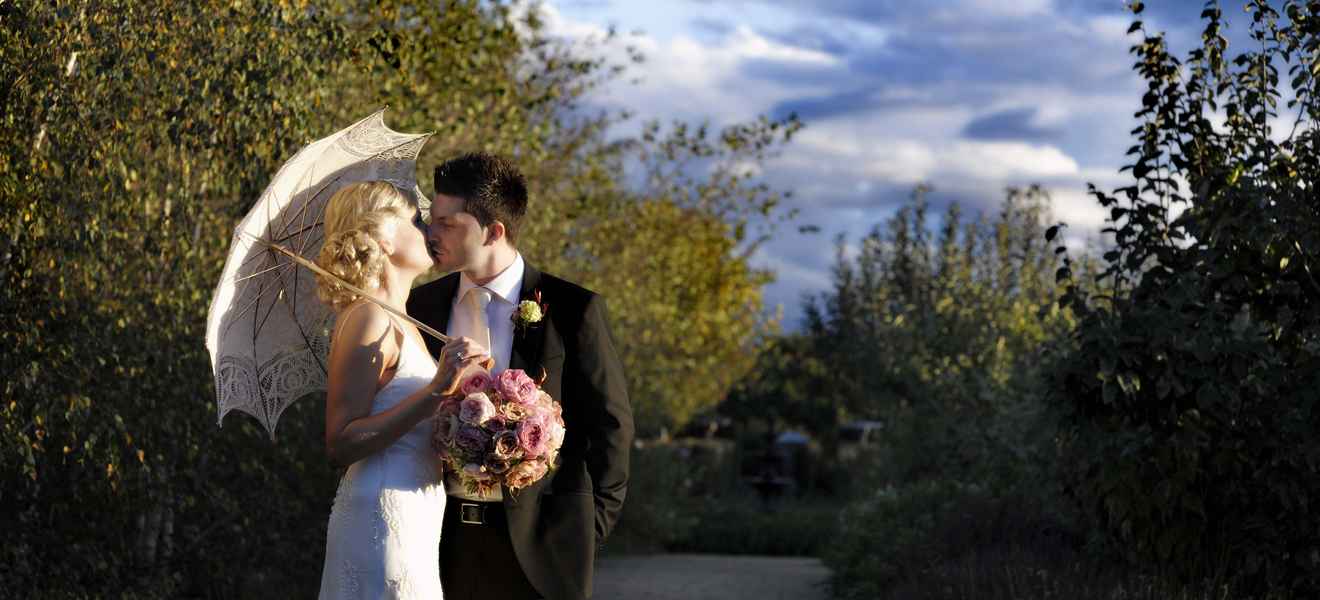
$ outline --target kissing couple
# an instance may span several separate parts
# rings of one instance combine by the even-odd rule
[[[633,425],[624,372],[613,341],[603,296],[537,269],[518,252],[519,233],[529,207],[526,182],[516,166],[502,156],[470,152],[435,167],[433,200],[427,209],[387,181],[351,183],[333,195],[324,212],[324,244],[316,260],[320,267],[372,296],[370,300],[319,275],[317,294],[336,312],[328,363],[325,441],[327,458],[345,470],[330,513],[320,599],[581,600],[591,597],[594,554],[617,522],[627,489]],[[468,374],[486,367],[495,378],[508,369],[542,376],[541,389],[560,405],[565,432],[555,468],[514,493],[505,485],[474,494],[432,449],[433,417],[442,403],[462,396],[461,385]],[[444,344],[369,300],[405,313],[452,339]],[[413,289],[415,279],[433,269],[450,274]]]

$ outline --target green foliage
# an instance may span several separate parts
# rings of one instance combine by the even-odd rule
[[[755,377],[738,387],[721,409],[742,421],[768,420],[775,425],[807,427],[833,450],[838,424],[855,418],[884,422],[878,446],[863,448],[859,462],[834,461],[827,450],[824,469],[844,476],[834,490],[847,505],[830,529],[829,543],[813,546],[836,573],[835,592],[844,598],[905,597],[1020,597],[1023,590],[1065,589],[1080,576],[1041,583],[1039,573],[1064,575],[1079,550],[1053,474],[1052,416],[1042,401],[1041,346],[1072,328],[1072,315],[1054,302],[1056,255],[1044,236],[1050,200],[1040,188],[1008,189],[998,213],[966,220],[959,205],[950,205],[934,228],[928,219],[927,188],[922,186],[894,216],[877,226],[850,253],[840,238],[833,288],[810,307],[804,334],[776,339],[762,355]]]
[[[812,432],[829,432],[842,418],[842,408],[835,397],[829,394],[829,368],[825,358],[817,355],[812,336],[804,334],[790,334],[770,338],[759,355],[754,371],[736,386],[730,396],[719,408],[720,413],[744,425],[764,420],[770,433],[791,426],[800,426]]]
[[[636,416],[644,433],[653,433],[664,427],[673,429],[716,402],[754,365],[756,343],[763,328],[760,288],[770,278],[764,273],[751,268],[745,257],[729,258],[737,249],[725,223],[698,210],[683,208],[663,199],[632,202],[618,214],[602,220],[585,235],[601,256],[610,256],[582,274],[588,285],[607,290],[613,304],[612,319],[617,337],[633,340],[625,345],[622,358],[630,378]],[[682,386],[675,386],[674,374],[688,372]]]
[[[1052,417],[1041,400],[1040,348],[1072,327],[1072,315],[1054,302],[1056,256],[1044,236],[1050,200],[1040,188],[1009,189],[997,214],[966,220],[959,205],[950,205],[935,229],[928,221],[927,187],[922,186],[897,213],[862,239],[852,254],[840,238],[833,289],[811,305],[805,333],[774,339],[763,354],[753,377],[738,386],[720,411],[744,423],[766,421],[772,430],[790,426],[805,427],[824,441],[823,471],[834,474],[836,502],[847,503],[833,522],[790,511],[776,522],[811,541],[802,545],[823,557],[836,574],[835,593],[848,598],[895,597],[970,597],[1065,568],[1050,557],[1065,551],[1070,558],[1079,552],[1053,477]],[[855,418],[885,422],[879,446],[863,448],[859,461],[833,460],[838,424]],[[712,522],[713,538],[737,538]],[[826,543],[810,532],[829,531]],[[1017,597],[1018,587],[999,597]]]
[[[273,446],[253,421],[238,414],[217,429],[209,361],[203,343],[205,313],[235,225],[282,162],[303,145],[389,103],[389,124],[401,130],[438,132],[420,164],[421,182],[428,186],[430,166],[460,150],[482,149],[512,155],[527,171],[536,205],[522,249],[539,266],[607,292],[643,431],[683,422],[691,412],[713,405],[751,360],[761,331],[759,287],[767,277],[746,265],[746,231],[777,197],[754,178],[729,175],[738,161],[754,162],[796,130],[795,121],[749,123],[712,140],[677,126],[673,136],[653,126],[645,139],[609,141],[604,130],[621,115],[584,116],[577,108],[585,93],[617,72],[616,66],[544,36],[536,13],[474,0],[435,2],[167,2],[0,2],[0,96],[5,107],[0,135],[0,303],[0,478],[0,530],[6,531],[0,586],[42,596],[119,595],[124,589],[170,597],[310,596],[317,585],[326,518],[337,475],[323,460],[320,403],[308,399],[285,414]],[[658,165],[684,150],[700,155],[710,168],[696,175],[668,172],[641,189],[627,184],[624,164]],[[679,337],[704,335],[711,344],[684,346]],[[693,381],[680,398],[673,380]]]
[[[906,485],[881,487],[856,498],[839,517],[838,527],[820,556],[834,572],[833,587],[837,597],[846,599],[1017,600],[1022,598],[1072,600],[1228,600],[1239,597],[1217,582],[1207,581],[1183,584],[1136,570],[1092,549],[1076,513],[1052,493],[1024,485],[1013,491],[945,479],[932,479]]]
[[[0,79],[6,80],[4,125],[0,141],[0,198],[3,204],[4,308],[0,316],[0,377],[5,383],[0,455],[2,527],[10,537],[4,552],[6,590],[158,588],[163,593],[200,593],[189,586],[211,572],[261,573],[277,561],[292,572],[315,572],[317,559],[304,551],[307,538],[287,531],[323,532],[322,499],[332,490],[332,475],[316,451],[319,425],[305,413],[290,418],[280,449],[263,444],[250,422],[216,430],[208,361],[203,345],[204,315],[234,219],[315,120],[312,105],[322,91],[307,85],[307,76],[324,72],[323,60],[337,34],[332,24],[292,9],[210,3],[165,6],[130,2],[4,5]],[[233,577],[215,579],[212,593],[233,595],[247,582]]]
[[[1068,284],[1062,302],[1079,315],[1079,325],[1057,349],[1048,384],[1052,399],[1068,414],[1060,437],[1071,492],[1119,552],[1182,580],[1223,582],[1242,595],[1291,594],[1310,596],[1320,589],[1320,520],[1314,508],[1320,496],[1320,449],[1315,436],[1320,351],[1315,254],[1320,234],[1315,189],[1320,180],[1320,101],[1316,97],[1316,65],[1320,63],[1320,6],[1289,0],[1279,10],[1262,1],[1246,4],[1252,45],[1230,59],[1220,9],[1207,5],[1202,43],[1181,62],[1169,53],[1164,38],[1133,24],[1143,39],[1133,47],[1137,70],[1148,84],[1131,151],[1133,183],[1108,193],[1093,189],[1094,197],[1111,212],[1114,242],[1101,275],[1113,289],[1102,293],[1064,267],[1058,276]]]
[[[605,548],[612,553],[640,553],[661,551],[786,556],[818,556],[833,535],[840,508],[840,501],[813,497],[786,500],[768,505],[738,480],[739,457],[731,443],[718,440],[690,440],[686,439],[634,448],[628,501],[625,505],[619,524]]]
[[[885,597],[896,588],[907,587],[941,589],[943,570],[966,556],[982,553],[991,547],[998,551],[1025,550],[1035,553],[1050,553],[1057,550],[1060,527],[1042,517],[1022,498],[996,498],[984,488],[951,480],[929,480],[903,487],[882,488],[851,504],[841,515],[837,538],[825,549],[824,560],[834,572],[834,584],[843,597]]]
[[[848,418],[886,421],[886,473],[891,483],[972,471],[971,481],[1011,480],[1040,461],[1049,433],[1038,428],[1041,407],[1037,394],[1038,346],[1065,329],[1071,316],[1054,305],[1051,275],[1056,259],[1042,235],[1049,200],[1040,188],[1009,189],[998,215],[965,221],[957,204],[950,206],[934,236],[927,220],[927,188],[921,187],[895,215],[863,239],[854,258],[849,257],[840,238],[833,289],[809,307],[805,334],[778,340],[765,352],[755,377],[736,388],[722,410],[743,419],[762,417],[808,428],[832,448],[837,425]]]
[[[845,599],[1002,600],[1225,600],[1233,597],[1213,585],[1183,586],[1133,572],[1129,567],[1089,555],[1071,515],[1056,512],[1050,503],[1042,504],[1037,494],[996,494],[985,488],[952,481],[933,480],[900,487],[885,488],[854,504],[840,516],[844,525],[822,555],[834,572],[833,586],[837,597]]]
[[[706,499],[697,514],[699,519],[688,535],[669,545],[670,551],[741,555],[778,556],[820,556],[833,540],[841,507],[838,502],[812,498],[787,501],[768,509],[760,500],[748,491],[738,495]]]
[[[686,460],[680,447],[669,445],[653,445],[633,449],[632,454],[628,497],[615,530],[606,545],[607,552],[652,552],[661,551],[689,535],[697,523],[701,499],[692,493],[695,480],[702,479],[708,471],[719,471],[718,462]]]

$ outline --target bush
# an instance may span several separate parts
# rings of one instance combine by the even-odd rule
[[[876,597],[897,584],[920,579],[930,565],[955,557],[967,549],[945,547],[937,535],[945,526],[952,511],[982,492],[976,487],[948,481],[930,481],[900,488],[888,487],[855,501],[840,515],[837,538],[824,553],[824,560],[834,571],[836,588],[847,592],[847,597]]]
[[[668,546],[669,551],[708,553],[777,556],[819,556],[835,534],[840,507],[836,501],[813,499],[787,500],[780,504],[767,505],[748,491],[740,494],[719,498],[707,499],[702,503],[696,524],[685,536],[676,540]]]
[[[695,463],[684,458],[681,446],[663,444],[639,445],[631,453],[630,477],[628,493],[619,521],[606,544],[606,551],[612,553],[641,553],[661,551],[677,541],[686,537],[699,520],[697,513],[702,501],[693,495],[693,487],[704,480],[707,472],[717,470],[719,466],[706,463]]]
[[[1320,449],[1315,432],[1320,425],[1320,307],[1315,260],[1320,234],[1315,191],[1320,181],[1320,113],[1314,54],[1320,39],[1320,4],[1288,1],[1280,12],[1265,2],[1248,2],[1250,50],[1230,59],[1220,9],[1206,8],[1204,42],[1182,62],[1169,53],[1162,35],[1148,34],[1138,20],[1137,69],[1148,84],[1134,141],[1131,185],[1093,195],[1110,213],[1115,246],[1104,255],[1106,290],[1096,291],[1092,282],[1075,280],[1067,264],[1057,275],[1069,285],[1061,301],[1079,314],[1078,328],[1058,347],[1050,378],[1051,399],[1067,414],[1059,440],[1071,469],[1065,481],[1092,524],[1124,558],[1182,581],[1223,583],[1240,595],[1314,595],[1320,591]],[[1270,130],[1275,116],[1287,122],[1285,131]],[[1228,117],[1218,125],[1209,116],[1221,110]]]
[[[1036,598],[1081,599],[1169,598],[1181,590],[1131,573],[1117,564],[1089,557],[1086,539],[1061,499],[1048,488],[1024,486],[1015,491],[995,492],[987,487],[946,480],[930,480],[899,487],[889,487],[854,502],[841,514],[837,536],[827,545],[822,558],[834,571],[833,589],[840,598],[926,598],[982,600]]]
[[[792,556],[817,556],[833,533],[839,502],[811,497],[799,499],[785,498],[766,503],[738,478],[739,457],[730,443],[710,440],[683,440],[675,442],[641,446],[633,450],[629,492],[618,526],[606,544],[606,552],[614,553],[684,552]]]

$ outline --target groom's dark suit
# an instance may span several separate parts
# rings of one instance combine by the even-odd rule
[[[509,368],[522,369],[535,379],[545,370],[543,389],[562,405],[566,431],[560,455],[561,465],[536,483],[514,494],[506,488],[502,490],[509,535],[517,565],[489,565],[487,572],[472,575],[485,578],[502,577],[501,569],[519,567],[539,594],[548,600],[583,600],[591,595],[595,551],[616,524],[625,497],[629,470],[629,453],[634,431],[625,377],[608,324],[604,298],[572,283],[538,271],[528,263],[525,268],[519,300],[533,300],[538,290],[549,312],[539,324],[515,329]],[[441,332],[446,330],[461,275],[454,273],[413,290],[407,305],[408,313]],[[427,337],[428,350],[437,357],[442,343]],[[441,544],[451,543],[447,532]]]

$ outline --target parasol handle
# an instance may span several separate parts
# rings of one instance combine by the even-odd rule
[[[334,281],[375,304],[389,313],[413,324],[421,331],[445,343],[451,341],[450,337],[441,333],[433,328],[371,296],[368,292],[345,281],[341,278],[325,270],[311,261],[278,244],[248,233],[242,232],[248,237],[270,248],[283,254],[303,266],[322,276]]]

